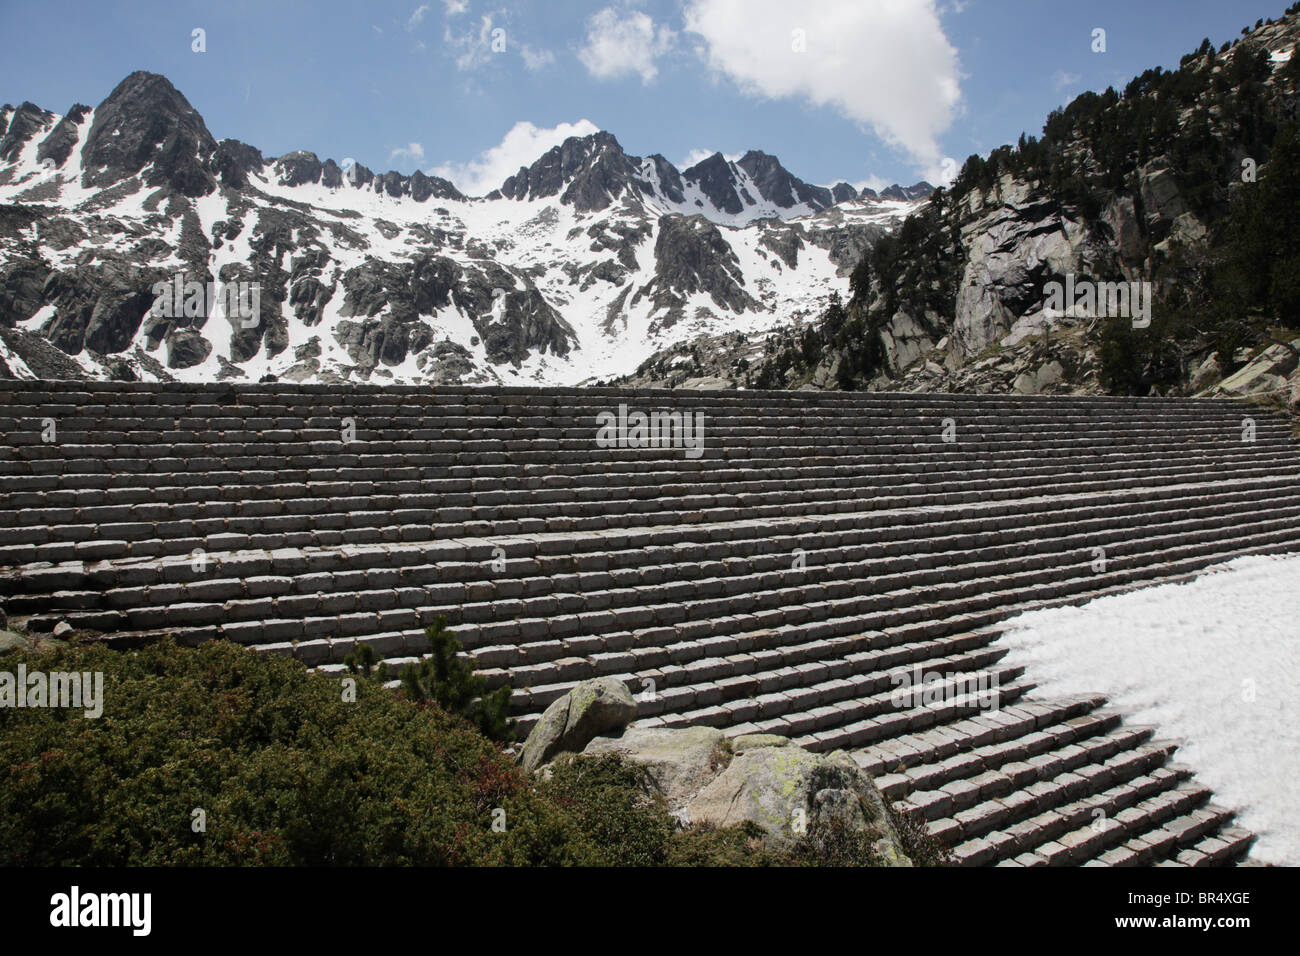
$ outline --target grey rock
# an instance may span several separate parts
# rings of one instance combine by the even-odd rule
[[[177,329],[168,333],[166,338],[167,350],[167,367],[174,369],[186,369],[201,364],[211,354],[212,346],[201,334],[189,329]]]
[[[1218,361],[1218,351],[1211,353],[1195,370],[1189,382],[1190,389],[1194,392],[1200,392],[1212,386],[1220,377],[1220,371]]]
[[[1115,246],[1121,258],[1131,264],[1140,264],[1145,255],[1145,244],[1141,224],[1137,218],[1135,204],[1132,197],[1125,195],[1114,195],[1103,211],[1101,217],[1102,222],[1109,228]]]
[[[640,728],[630,725],[618,736],[598,736],[591,740],[582,751],[586,755],[616,753],[646,769],[657,793],[663,796],[670,811],[679,812],[711,780],[727,765],[731,758],[726,746],[726,738],[721,731],[711,727],[669,728]]]
[[[25,145],[39,132],[53,122],[54,114],[37,106],[30,102],[24,102],[15,111],[4,133],[0,138],[0,160],[11,162],[16,161]]]
[[[1242,395],[1275,390],[1281,387],[1277,379],[1284,379],[1295,371],[1300,360],[1296,350],[1300,348],[1300,338],[1292,340],[1291,347],[1280,344],[1270,346],[1253,359],[1244,367],[1226,378],[1215,387],[1215,392]]]
[[[683,182],[680,172],[660,154],[654,154],[647,158],[653,162],[661,190],[669,200],[678,203],[684,202]]]
[[[522,167],[501,186],[500,194],[506,198],[520,200],[542,198],[559,194],[561,203],[573,206],[576,212],[592,212],[605,209],[630,186],[637,173],[637,165],[623,151],[614,136],[604,131],[581,137],[571,137],[550,150],[529,167]]]
[[[42,163],[47,159],[53,162],[56,167],[62,167],[67,160],[80,137],[79,127],[84,121],[90,110],[88,106],[75,103],[42,141],[37,151],[37,161]]]
[[[234,139],[224,139],[218,145],[213,158],[214,170],[220,177],[223,185],[237,189],[242,189],[247,185],[249,174],[262,168],[265,162],[260,151],[249,145]]]
[[[323,167],[316,154],[308,151],[295,151],[284,155],[275,161],[274,168],[282,185],[295,186],[319,182],[321,178]]]
[[[0,324],[10,325],[31,317],[40,308],[42,301],[42,290],[51,270],[47,264],[33,259],[17,259],[0,264]]]
[[[763,198],[782,208],[789,208],[802,203],[816,210],[826,208],[836,202],[831,190],[824,187],[810,185],[794,176],[784,168],[776,157],[757,150],[750,150],[737,162],[737,166],[746,172]]]
[[[1186,203],[1179,188],[1176,175],[1167,158],[1159,157],[1147,163],[1139,172],[1139,183],[1148,227],[1171,223],[1187,210]]]
[[[718,307],[737,313],[761,309],[759,303],[743,288],[744,278],[739,262],[718,228],[702,216],[685,216],[674,214],[662,217],[655,247],[655,274],[652,280],[637,290],[629,304],[635,306],[643,297],[649,297],[656,308],[668,310],[678,319],[686,296],[701,292],[708,293]]]
[[[732,215],[738,215],[744,210],[745,205],[736,189],[736,178],[730,168],[730,164],[721,153],[715,153],[705,159],[683,171],[683,180],[698,187],[700,191],[716,209]]]
[[[217,145],[199,114],[165,77],[139,70],[125,78],[95,110],[94,121],[82,148],[83,186],[87,188],[109,186],[149,169],[144,179],[147,186],[165,186],[185,196],[203,196],[215,189],[215,177],[207,165]]]
[[[891,865],[910,865],[886,813],[884,801],[871,779],[841,752],[826,757],[795,747],[762,747],[741,753],[686,806],[684,816],[693,824],[710,824],[721,827],[750,822],[762,828],[770,845],[789,850],[819,821],[835,816],[855,829],[867,832],[881,857]]]
[[[19,651],[37,653],[57,647],[65,645],[66,642],[55,639],[49,635],[35,634],[30,635],[0,628],[0,657]]]
[[[884,200],[911,201],[926,198],[934,192],[934,187],[926,181],[921,181],[908,187],[904,187],[896,183],[881,191],[879,198]]]
[[[1078,271],[1085,239],[1082,229],[1062,217],[1054,202],[1037,197],[1028,185],[1005,179],[1000,188],[1001,201],[965,228],[963,233],[970,237],[967,262],[957,296],[950,349],[963,361],[977,354],[1006,335],[1018,317],[1043,301],[1045,284],[1053,278]]]
[[[568,693],[548,706],[528,736],[519,755],[520,762],[525,770],[531,771],[548,762],[560,753],[580,753],[595,736],[626,727],[636,716],[636,704],[626,686],[614,678],[606,677],[580,682]]]
[[[835,203],[850,201],[858,198],[859,194],[856,188],[849,184],[844,182],[838,182],[831,188],[832,198]]]

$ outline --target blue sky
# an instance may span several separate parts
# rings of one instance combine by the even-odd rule
[[[127,73],[140,68],[165,74],[202,114],[215,137],[244,139],[271,157],[298,148],[340,160],[349,156],[375,170],[436,170],[464,187],[491,186],[568,133],[608,128],[633,155],[661,152],[676,164],[717,149],[730,155],[755,147],[777,155],[793,173],[811,182],[910,183],[1028,132],[1037,134],[1047,113],[1084,90],[1122,84],[1151,65],[1174,66],[1207,35],[1217,46],[1260,18],[1281,16],[1285,0],[876,0],[415,0],[338,3],[280,0],[89,2],[7,0],[0,8],[0,35],[8,38],[0,73],[0,101],[31,101],[62,114],[74,101],[96,105]],[[1095,28],[1106,30],[1106,52],[1092,52]],[[193,52],[192,30],[205,30],[206,52]]]

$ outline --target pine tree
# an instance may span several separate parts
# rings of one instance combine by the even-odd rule
[[[440,616],[425,630],[431,644],[429,655],[403,668],[400,677],[404,691],[413,699],[432,701],[445,711],[464,717],[489,739],[504,742],[513,739],[514,721],[508,717],[511,689],[506,685],[486,693],[486,681],[482,676],[475,674],[472,661],[460,655],[461,646],[458,640],[445,630],[446,620]]]

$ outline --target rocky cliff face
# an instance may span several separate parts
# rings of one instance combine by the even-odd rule
[[[775,157],[755,151],[734,163],[718,155],[682,172],[661,156],[630,157],[609,132],[571,138],[520,170],[485,198],[466,197],[451,182],[422,173],[377,172],[300,150],[272,158],[238,139],[214,140],[197,110],[163,76],[139,71],[127,77],[96,107],[75,106],[61,117],[29,103],[0,112],[0,375],[73,374],[100,377],[257,380],[268,374],[302,381],[574,382],[630,370],[659,348],[728,330],[760,331],[781,325],[831,293],[863,250],[891,229],[929,193],[922,183],[887,200],[840,183],[833,190],[807,184],[784,169]],[[155,290],[170,283],[188,291],[169,308]],[[52,361],[36,341],[48,342],[71,361]],[[256,315],[242,313],[255,292]]]
[[[861,262],[862,282],[844,320],[817,325],[811,344],[796,329],[777,330],[764,355],[723,377],[734,384],[953,391],[1081,392],[1115,390],[1102,367],[1109,319],[1136,319],[1118,346],[1166,363],[1160,384],[1144,385],[1140,368],[1131,387],[1203,393],[1221,378],[1278,343],[1259,321],[1242,348],[1225,358],[1177,307],[1183,287],[1202,282],[1225,234],[1235,199],[1255,181],[1242,173],[1245,161],[1265,175],[1273,136],[1300,113],[1300,63],[1292,62],[1300,30],[1300,13],[1293,13],[1215,51],[1208,42],[1173,74],[1153,69],[1119,93],[1087,94],[1049,119],[1043,138],[994,151],[986,161],[974,156],[952,189],[941,191],[899,233],[894,256],[866,255]],[[1107,283],[1146,285],[1156,314],[1136,317],[1116,313],[1113,300],[1058,301],[1052,287],[1076,280],[1104,290]],[[1247,379],[1284,392],[1268,370]],[[908,195],[891,187],[881,197]]]

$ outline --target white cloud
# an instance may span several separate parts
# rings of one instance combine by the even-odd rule
[[[390,161],[401,159],[417,163],[423,162],[425,154],[422,145],[416,142],[412,142],[404,147],[399,147],[392,150],[390,156]]]
[[[454,34],[449,25],[446,29],[444,37],[447,44],[454,49],[459,49],[463,51],[456,59],[457,68],[463,71],[472,69],[487,61],[491,53],[493,21],[490,15],[485,15],[480,18],[479,30],[458,35]]]
[[[415,9],[410,16],[406,25],[406,30],[409,32],[414,30],[424,18],[429,9],[428,4],[422,4]]]
[[[444,32],[444,40],[449,47],[463,51],[456,59],[457,68],[462,71],[473,70],[487,62],[494,54],[506,52],[509,48],[505,28],[494,25],[493,14],[480,16],[479,28],[457,35],[448,24]]]
[[[555,56],[551,51],[543,49],[535,49],[526,44],[519,44],[519,51],[526,68],[531,71],[537,71],[555,62]]]
[[[1054,87],[1058,91],[1074,85],[1081,80],[1081,75],[1058,70],[1053,76]]]
[[[870,129],[888,143],[907,152],[926,174],[939,178],[943,158],[937,139],[949,128],[961,105],[960,76],[957,52],[943,32],[935,0],[806,0],[796,8],[785,0],[690,0],[685,12],[686,30],[704,39],[706,61],[713,70],[732,79],[745,93],[773,99],[799,98],[819,107],[829,107]]]
[[[517,122],[498,145],[487,150],[477,158],[466,163],[445,163],[428,170],[429,174],[448,179],[467,195],[483,195],[501,186],[505,179],[517,172],[521,166],[529,166],[548,150],[572,136],[586,136],[598,131],[598,127],[585,118],[575,123],[562,123],[552,128],[540,128],[527,121]]]
[[[578,52],[578,56],[591,75],[599,79],[612,79],[635,74],[640,76],[643,84],[651,82],[657,75],[656,59],[672,49],[676,35],[672,30],[664,26],[657,27],[648,15],[639,11],[630,11],[622,16],[611,6],[598,12],[588,20],[586,43]]]
[[[445,7],[445,15],[449,18],[466,12],[468,5],[466,0],[442,0]]]
[[[517,52],[527,70],[535,72],[553,64],[556,58],[554,53],[547,49],[534,47],[526,43],[518,42],[517,36],[508,36],[505,28],[497,22],[504,17],[504,22],[509,22],[509,16],[501,10],[479,16],[477,27],[470,26],[453,29],[449,19],[453,10],[449,5],[448,22],[444,29],[444,43],[456,55],[455,62],[459,71],[471,71],[483,66],[496,54]],[[461,4],[454,12],[461,12],[465,4]]]

